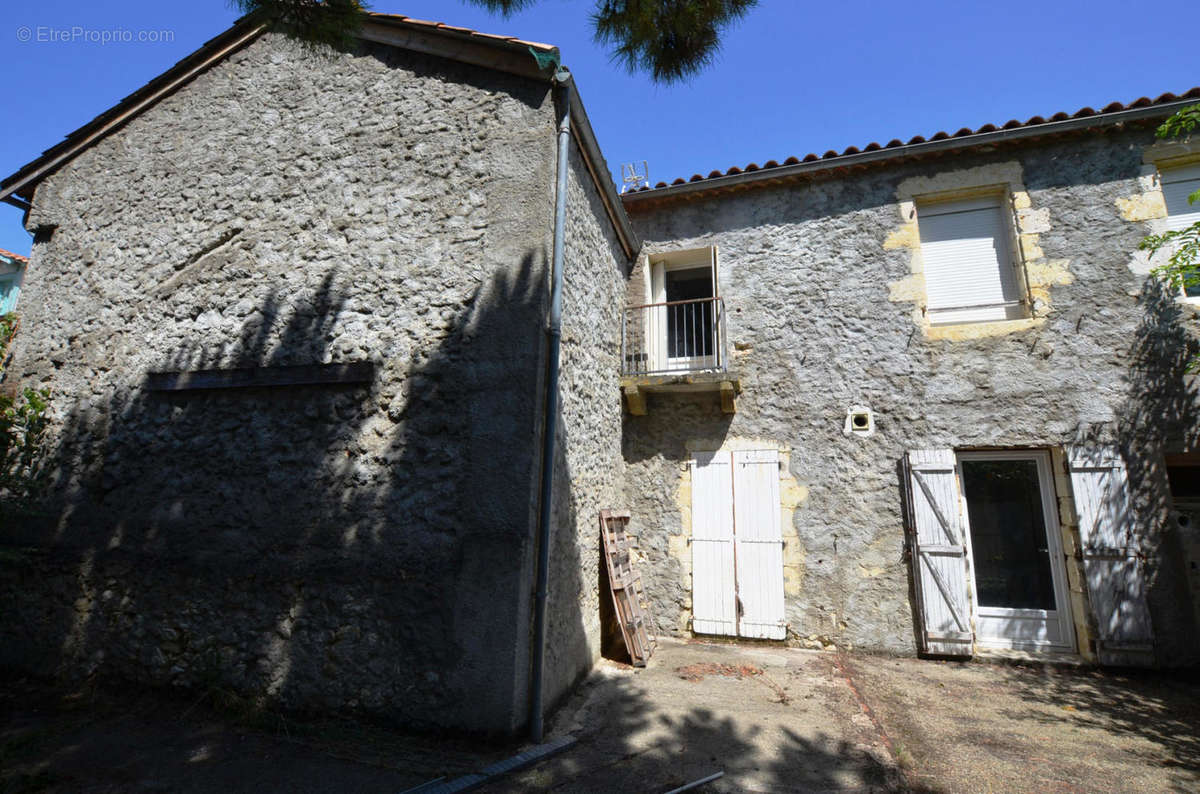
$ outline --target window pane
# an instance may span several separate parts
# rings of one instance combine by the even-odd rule
[[[1037,465],[1035,460],[966,460],[962,462],[963,488],[967,503],[979,606],[1055,610],[1055,603],[1045,523]]]
[[[673,358],[682,357],[700,357],[713,355],[713,318],[714,306],[712,300],[697,300],[713,297],[711,273],[708,267],[667,270],[665,276],[666,299],[669,304],[684,301],[697,301],[667,307],[668,341],[668,355]]]

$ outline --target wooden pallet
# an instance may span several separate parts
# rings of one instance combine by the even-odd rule
[[[641,577],[633,568],[626,528],[630,519],[630,512],[602,510],[600,514],[600,527],[614,609],[631,661],[635,666],[643,667],[651,656],[656,639],[652,618],[648,619],[648,611]]]

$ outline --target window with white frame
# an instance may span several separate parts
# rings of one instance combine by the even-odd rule
[[[721,308],[718,289],[717,248],[711,247],[670,252],[650,256],[647,271],[647,290],[652,299],[645,317],[650,369],[654,371],[683,371],[712,369],[723,365],[720,341]]]
[[[18,265],[7,265],[0,262],[0,316],[16,310],[23,274],[23,268]]]
[[[916,205],[921,254],[926,285],[926,310],[931,324],[938,325],[1020,319],[1027,316],[1020,280],[1015,264],[1011,228],[1005,195],[999,193],[963,199],[918,201]]]
[[[1188,198],[1191,194],[1200,191],[1200,163],[1186,166],[1160,169],[1161,185],[1167,212],[1165,231],[1181,231],[1200,221],[1200,202],[1189,203]],[[1190,286],[1185,289],[1185,296],[1190,299],[1200,301],[1200,286]]]

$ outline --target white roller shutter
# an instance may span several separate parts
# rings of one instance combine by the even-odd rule
[[[1188,196],[1200,189],[1200,165],[1163,170],[1161,176],[1162,189],[1168,214],[1167,225],[1168,230],[1181,230],[1200,220],[1200,202],[1189,204]]]
[[[953,450],[915,450],[907,453],[906,464],[909,513],[909,532],[921,645],[924,653],[954,656],[971,656],[973,648],[973,635],[967,582],[966,549],[959,502],[955,456]]]
[[[1074,501],[1078,517],[1084,569],[1092,608],[1098,627],[1098,656],[1102,664],[1140,666],[1153,662],[1153,634],[1147,601],[1145,563],[1129,503],[1127,471],[1118,451],[1110,447],[1067,447]]]
[[[919,205],[918,222],[930,322],[940,324],[1015,319],[1024,316],[1018,280],[1014,265],[1002,200],[999,196]]]

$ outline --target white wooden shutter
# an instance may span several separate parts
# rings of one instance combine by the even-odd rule
[[[1023,316],[1018,285],[1001,197],[988,197],[968,200],[919,205],[918,223],[930,321],[935,324],[1004,320]]]
[[[781,640],[785,638],[783,563],[779,487],[779,459],[777,450],[763,451],[739,451],[733,453],[734,499],[736,566],[740,612],[739,634],[744,637]]]
[[[1127,471],[1118,451],[1111,447],[1067,447],[1074,500],[1079,524],[1084,570],[1093,611],[1098,625],[1098,656],[1102,664],[1143,664],[1153,661],[1153,635],[1146,597],[1145,564],[1129,504]]]
[[[908,452],[906,461],[912,561],[922,650],[927,653],[954,656],[972,655],[973,637],[967,582],[966,551],[961,515],[955,456],[952,450],[919,450]]]
[[[1200,165],[1163,170],[1161,174],[1161,184],[1168,215],[1166,226],[1170,230],[1181,230],[1190,226],[1200,220],[1200,202],[1189,204],[1188,196],[1200,189]]]
[[[735,636],[737,632],[736,613],[731,459],[728,453],[698,453],[692,463],[692,500],[693,632]]]

